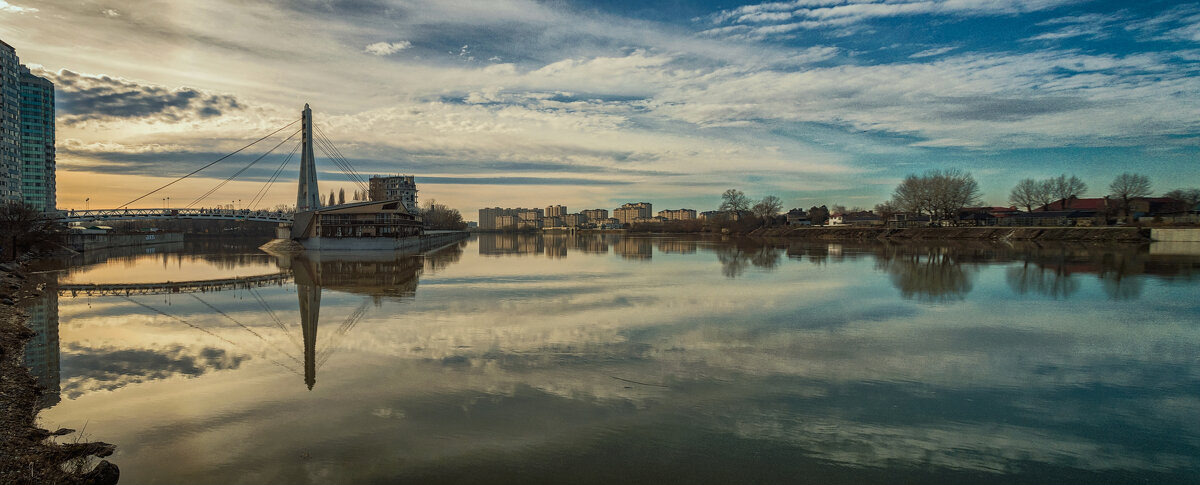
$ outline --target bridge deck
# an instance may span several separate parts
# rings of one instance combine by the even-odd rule
[[[112,284],[74,284],[62,285],[57,289],[60,294],[75,296],[82,294],[89,296],[124,295],[142,295],[218,291],[266,286],[284,283],[293,277],[289,271],[273,274],[245,277],[239,277],[223,279],[176,282],[146,283]]]
[[[185,219],[229,220],[274,223],[293,223],[293,214],[275,211],[240,209],[179,209],[151,208],[149,209],[101,209],[60,211],[50,212],[46,215],[63,223],[113,220]]]

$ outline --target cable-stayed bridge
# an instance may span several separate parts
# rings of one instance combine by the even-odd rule
[[[294,219],[293,213],[279,211],[240,209],[217,209],[203,208],[181,209],[150,208],[152,209],[103,209],[60,211],[56,214],[58,220],[66,223],[114,220],[175,219],[225,220],[276,223],[292,223]]]
[[[313,125],[311,108],[306,104],[300,118],[236,150],[129,201],[115,208],[108,209],[64,210],[45,213],[46,217],[65,223],[77,223],[99,221],[168,219],[199,219],[291,224],[300,216],[322,208],[321,195],[318,186],[314,151],[319,150],[353,183],[365,194],[369,192],[367,180],[360,174],[318,126]],[[189,202],[179,207],[153,208],[136,208],[130,207],[154,194],[169,194],[168,189],[265,141],[279,138],[298,122],[301,126],[263,153]],[[248,171],[281,147],[294,141],[294,145],[290,152],[274,169],[271,175],[258,191],[251,195],[243,208],[223,207],[213,202],[219,192],[223,201],[240,195],[219,191],[233,180],[245,180]],[[263,209],[259,208],[298,151],[300,155],[299,178],[297,188],[297,200],[294,212]],[[332,199],[326,204],[334,205]]]

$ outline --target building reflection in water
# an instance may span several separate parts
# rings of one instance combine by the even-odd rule
[[[49,408],[61,401],[59,326],[59,300],[57,290],[50,281],[55,279],[51,277],[44,288],[44,293],[25,309],[29,313],[28,325],[35,334],[26,344],[24,350],[24,362],[43,390],[39,400],[39,408]]]
[[[653,256],[653,239],[634,237],[624,237],[617,240],[614,249],[615,253],[624,259],[633,260],[650,260]]]
[[[479,255],[534,255],[558,258],[573,250],[591,254],[607,254],[610,247],[618,258],[649,261],[654,252],[716,258],[723,276],[736,279],[749,270],[777,271],[783,258],[819,264],[864,260],[886,275],[902,297],[926,302],[950,302],[964,299],[974,288],[985,266],[1001,266],[1004,281],[1014,294],[1035,294],[1063,300],[1077,293],[1088,279],[1099,280],[1098,288],[1112,299],[1140,299],[1149,278],[1186,279],[1200,277],[1200,255],[1156,252],[1152,246],[1103,246],[970,243],[954,244],[898,244],[869,241],[830,243],[826,242],[698,239],[651,237],[627,237],[611,234],[478,234]],[[302,347],[304,368],[300,375],[311,390],[322,365],[336,349],[339,339],[353,328],[372,302],[379,306],[383,299],[413,298],[423,273],[440,271],[460,260],[468,243],[464,242],[424,254],[366,253],[312,253],[289,257],[277,256],[276,263],[293,274],[303,342],[285,343],[283,353],[300,360],[291,349]],[[48,279],[42,298],[27,308],[36,335],[27,345],[25,362],[46,390],[42,406],[53,406],[74,384],[60,382],[59,292],[53,277]],[[107,389],[171,373],[197,375],[207,370],[234,368],[248,356],[225,352],[233,349],[85,349],[111,361],[114,351],[155,353],[178,363],[170,369],[147,369],[138,361],[106,363],[133,378],[93,387]],[[364,296],[363,304],[343,315],[322,313],[322,295],[325,290]],[[177,321],[170,308],[124,295],[130,301]],[[82,366],[76,351],[68,344],[69,368]],[[221,327],[216,332],[238,332],[232,327]],[[186,364],[191,365],[185,372],[176,369]],[[294,329],[296,324],[276,321]],[[115,379],[108,375],[89,379]],[[322,318],[326,320],[326,328],[319,328]]]
[[[292,273],[296,289],[302,340],[303,354],[303,380],[310,390],[315,385],[317,372],[334,352],[340,339],[353,329],[373,302],[378,307],[384,299],[413,298],[424,270],[434,272],[445,268],[461,259],[465,241],[429,253],[370,252],[335,254],[313,252],[294,256],[276,255],[278,265]],[[180,374],[197,376],[209,370],[233,369],[249,355],[232,355],[233,348],[204,348],[198,350],[177,346],[170,348],[98,348],[76,349],[73,354],[77,375],[66,377],[75,390],[67,396],[72,398],[89,389],[115,389],[134,382]],[[254,288],[282,284],[275,280],[256,283],[254,278],[247,278],[245,283],[237,285],[222,284],[205,286],[205,282],[166,282],[136,291],[110,289],[103,285],[90,285],[90,291],[99,298],[121,298],[163,317],[168,324],[182,324],[238,347],[233,327],[218,328],[188,321],[189,307],[171,308],[171,295],[186,294],[256,338],[263,339],[262,335],[223,311],[218,294],[228,292],[247,292],[262,304],[266,314],[286,331],[289,324],[278,319],[267,301]],[[60,365],[59,318],[60,289],[70,293],[58,285],[56,272],[45,273],[44,293],[26,308],[30,315],[29,324],[36,333],[25,347],[25,363],[45,391],[40,405],[47,408],[59,402],[63,383]],[[337,327],[320,331],[322,295],[324,290],[363,295],[363,303],[342,318]],[[299,362],[285,344],[274,351]],[[268,356],[266,358],[298,374],[297,370]],[[165,301],[151,302],[144,296],[166,297]],[[327,313],[324,317],[338,320],[339,315]],[[81,386],[80,379],[90,381],[91,385]]]

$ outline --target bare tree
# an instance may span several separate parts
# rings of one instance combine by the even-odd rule
[[[1149,178],[1143,175],[1126,172],[1116,177],[1109,187],[1112,196],[1121,200],[1121,208],[1124,212],[1128,222],[1132,222],[1132,211],[1129,210],[1131,200],[1136,198],[1145,197],[1151,194],[1151,184]]]
[[[1021,179],[1010,193],[1009,202],[1013,205],[1026,208],[1028,212],[1032,212],[1032,207],[1040,202],[1042,198],[1040,193],[1043,189],[1043,185],[1031,178]]]
[[[1055,200],[1064,200],[1064,207],[1069,204],[1069,201],[1082,195],[1087,189],[1087,184],[1074,175],[1068,176],[1063,174],[1059,176],[1048,180],[1048,188],[1051,195]]]
[[[722,202],[719,208],[720,211],[729,212],[741,212],[749,209],[749,200],[742,191],[732,188],[725,191],[722,195]]]
[[[1176,189],[1166,193],[1163,196],[1181,201],[1183,206],[1183,210],[1191,211],[1196,209],[1197,206],[1200,205],[1200,188],[1193,188],[1189,189]]]
[[[916,214],[922,214],[930,211],[928,193],[929,189],[928,185],[922,177],[910,174],[898,185],[893,194],[892,205],[905,212]]]
[[[874,211],[882,218],[886,220],[890,219],[892,215],[901,212],[891,201],[889,201],[874,205]]]
[[[776,216],[782,208],[782,200],[773,195],[767,195],[756,204],[751,209],[754,214],[761,218],[767,218]]]
[[[844,205],[836,204],[832,206],[831,205],[830,209],[831,214],[845,214],[849,211]]]
[[[334,191],[331,188],[331,191],[328,197],[327,201],[327,205],[331,206],[334,205],[336,200]]]
[[[948,170],[932,170],[922,176],[910,175],[895,189],[893,196],[893,204],[903,210],[919,214],[927,213],[935,220],[942,220],[957,217],[957,213],[964,207],[979,203],[979,186],[970,174],[957,169]]]
[[[0,203],[0,260],[13,258],[30,249],[54,249],[65,240],[65,235],[59,225],[53,219],[46,217],[31,206],[17,202]]]
[[[438,203],[432,199],[419,209],[420,215],[427,229],[450,230],[462,230],[466,229],[466,224],[463,220],[460,212],[445,205]]]
[[[341,204],[345,204],[345,193],[344,188],[340,188],[338,192],[338,203]]]

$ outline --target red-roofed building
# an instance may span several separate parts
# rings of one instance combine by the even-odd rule
[[[1119,201],[1105,198],[1081,198],[1061,199],[1036,209],[1038,211],[1060,211],[1075,210],[1103,212],[1110,208],[1114,209],[1119,205]]]
[[[1082,198],[1060,199],[1035,210],[1041,212],[1073,211],[1109,217],[1125,218],[1126,211],[1121,207],[1122,203],[1120,199],[1105,197],[1101,198]],[[1176,199],[1164,197],[1132,198],[1129,203],[1128,212],[1135,218],[1180,212],[1183,207],[1184,203]]]

